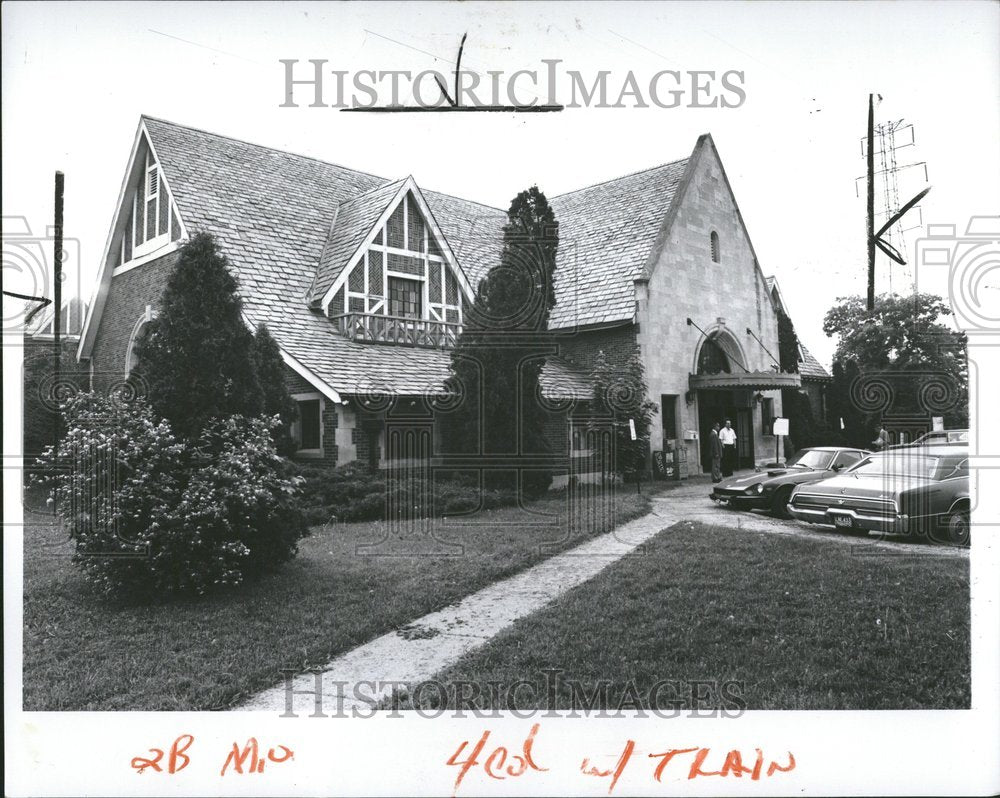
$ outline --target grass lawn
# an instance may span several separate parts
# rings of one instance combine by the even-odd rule
[[[658,680],[705,680],[717,683],[697,706],[735,709],[734,694],[738,689],[748,709],[863,709],[968,708],[970,704],[970,631],[968,557],[910,556],[870,548],[862,555],[841,544],[681,522],[655,537],[644,554],[625,558],[469,654],[436,678],[448,683],[471,682],[460,694],[483,693],[475,705],[487,708],[546,708],[543,669],[562,668],[556,694],[558,708],[585,707],[565,682],[575,680],[590,697],[604,679],[610,681],[606,706],[616,710],[628,694],[625,682],[632,680],[644,705]],[[691,709],[693,688],[683,685],[656,692],[658,707],[675,698]],[[489,679],[509,686],[521,678],[534,680],[538,687],[510,693],[488,687]],[[741,683],[723,696],[721,684],[730,680]]]
[[[441,557],[442,545],[428,541],[426,535],[386,541],[375,550],[394,552],[396,556],[359,555],[358,547],[384,538],[385,524],[363,523],[318,527],[300,546],[299,556],[276,574],[232,592],[201,599],[143,606],[123,606],[102,598],[91,589],[71,561],[72,548],[48,517],[26,511],[24,558],[24,710],[223,710],[242,698],[281,681],[279,670],[325,664],[330,658],[447,605],[487,585],[646,512],[648,499],[627,493],[614,499],[614,513],[566,515],[566,496],[557,494],[527,506],[530,512],[512,507],[436,524],[438,537],[462,546]],[[539,520],[553,525],[539,529]]]

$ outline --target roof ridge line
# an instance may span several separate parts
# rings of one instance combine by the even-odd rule
[[[584,186],[580,188],[552,196],[550,199],[556,199],[568,196],[583,191],[647,172],[677,164],[688,160],[692,156],[688,155],[683,158],[673,160],[642,169],[616,177],[608,179]]]
[[[401,178],[399,179],[389,180],[381,184],[359,194],[354,195],[345,199],[337,205],[338,209],[348,204],[367,197],[376,192],[381,191],[391,186],[403,183],[409,178]]]
[[[271,145],[263,144],[245,139],[220,133],[191,125],[184,124],[148,114],[142,113],[139,117],[172,126],[177,127],[271,151],[277,153],[306,159],[384,181],[381,186],[376,187],[371,191],[398,180],[358,169],[314,156],[279,148]],[[457,195],[432,189],[421,189],[434,193],[473,204],[496,211],[502,215],[507,212],[503,209]]]
[[[386,177],[347,166],[343,164],[330,161],[314,156],[275,147],[271,145],[263,144],[232,136],[219,133],[202,128],[184,124],[143,113],[139,117],[144,120],[150,120],[216,137],[283,154],[315,161],[319,163],[381,180],[388,181]]]
[[[495,211],[501,215],[506,215],[507,211],[499,207],[490,205],[453,194],[433,189],[421,187],[422,193],[431,193],[455,199],[472,204]]]

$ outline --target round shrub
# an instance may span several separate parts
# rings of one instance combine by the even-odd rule
[[[67,432],[57,448],[48,454],[56,507],[76,544],[75,559],[91,582],[107,594],[132,594],[150,597],[184,593],[202,594],[214,589],[240,584],[245,578],[282,563],[295,554],[298,540],[307,532],[306,523],[295,506],[298,478],[289,475],[270,438],[274,419],[235,416],[210,424],[192,444],[177,441],[166,421],[155,421],[149,407],[141,401],[125,404],[91,394],[81,394],[66,405]]]

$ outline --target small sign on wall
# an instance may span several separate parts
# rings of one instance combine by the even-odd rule
[[[773,427],[773,434],[777,436],[787,436],[789,433],[789,418],[774,418]]]
[[[944,431],[944,417],[932,417],[932,431]]]

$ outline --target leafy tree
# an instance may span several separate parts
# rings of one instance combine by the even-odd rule
[[[293,454],[296,447],[290,433],[291,425],[295,419],[297,410],[295,403],[288,390],[285,378],[285,366],[277,344],[265,325],[260,324],[254,337],[254,361],[257,377],[262,393],[262,411],[267,416],[278,416],[279,424],[272,432],[276,448],[279,454],[286,456]]]
[[[645,379],[644,366],[638,352],[633,353],[623,368],[612,367],[603,350],[598,352],[591,375],[594,388],[592,409],[595,419],[609,420],[612,424],[615,455],[613,465],[616,474],[626,481],[636,479],[645,471],[649,449],[651,418],[658,406],[647,398],[648,389]],[[637,439],[632,441],[630,419],[634,425]],[[599,428],[601,421],[595,420],[591,425]]]
[[[799,341],[792,321],[782,308],[777,308],[779,348],[779,358],[781,370],[785,372],[799,372]]]
[[[857,296],[842,298],[825,316],[823,330],[829,336],[839,336],[834,362],[843,364],[845,377],[852,362],[862,378],[855,386],[834,383],[841,395],[836,399],[842,408],[850,404],[864,416],[867,440],[871,440],[871,428],[883,415],[916,413],[943,416],[948,427],[965,427],[968,423],[968,372],[965,335],[941,322],[952,312],[940,296],[922,293],[904,297],[891,294],[879,296],[872,311],[867,311],[865,299]]]
[[[553,278],[558,242],[558,223],[543,193],[535,186],[518,194],[512,202],[504,229],[500,263],[481,281],[473,305],[466,314],[464,328],[452,356],[449,389],[463,397],[445,424],[445,452],[512,456],[518,454],[542,454],[548,450],[543,428],[548,415],[540,402],[539,378],[551,341],[547,320],[555,301]],[[551,473],[539,470],[523,471],[524,489],[528,495],[540,495],[551,485]],[[511,487],[512,473],[492,475],[490,486],[499,489]]]
[[[257,416],[263,410],[263,398],[254,363],[254,338],[242,318],[242,303],[227,261],[210,234],[200,232],[181,248],[177,263],[167,283],[159,316],[152,321],[149,332],[137,345],[138,363],[137,372],[145,381],[153,408],[157,415],[168,420],[175,433],[184,438],[192,439],[213,419],[234,415]]]

